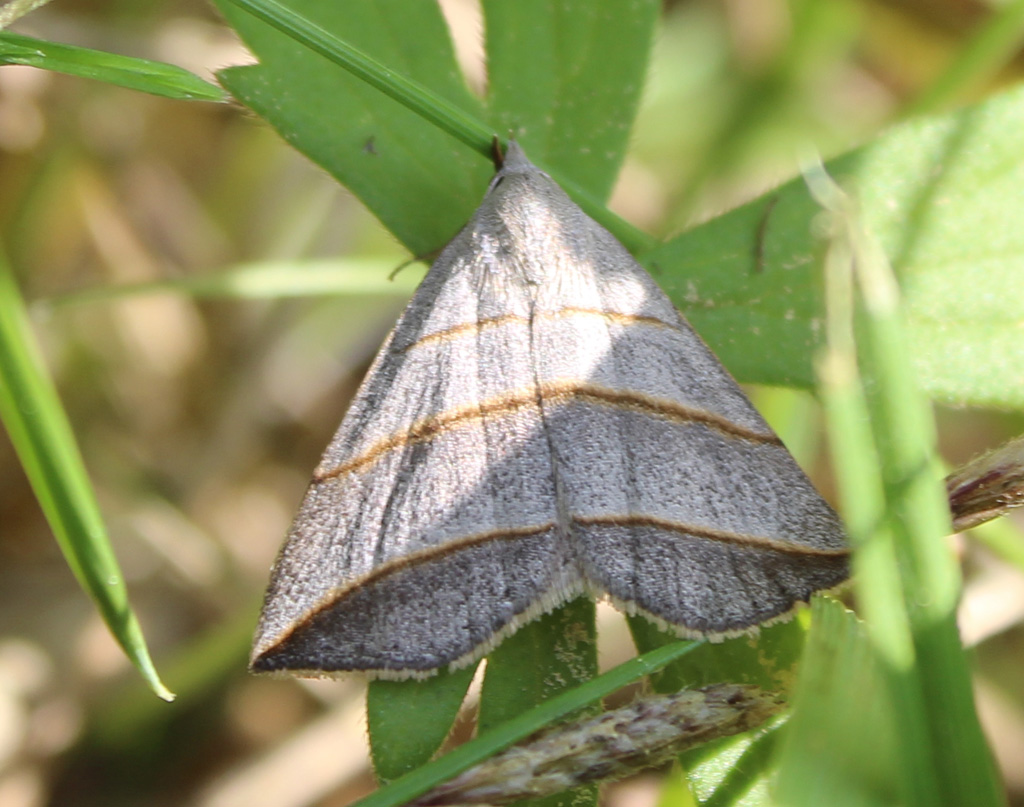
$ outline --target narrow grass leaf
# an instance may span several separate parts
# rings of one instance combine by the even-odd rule
[[[7,32],[0,32],[0,64],[14,64],[25,65],[95,80],[176,100],[196,100],[225,102],[229,99],[221,88],[175,65],[42,40]]]
[[[865,619],[870,643],[862,650],[880,677],[881,698],[892,704],[897,718],[877,729],[893,733],[894,774],[886,787],[898,796],[899,803],[923,805],[938,797],[934,781],[928,776],[931,766],[923,698],[912,677],[915,660],[910,621],[905,608],[897,565],[893,534],[886,520],[885,492],[878,471],[879,462],[858,369],[854,331],[854,247],[850,239],[835,231],[826,255],[828,351],[819,358],[819,373],[842,508],[851,542],[856,549],[853,559],[854,578],[859,607]],[[824,671],[818,673],[824,682],[817,688],[825,692],[816,703],[806,696],[802,709],[813,715],[830,709],[829,697],[845,697],[844,681]],[[860,768],[883,765],[883,758],[866,763],[848,755],[839,758],[835,786],[845,786],[845,777],[858,778]],[[841,726],[845,713],[840,714],[835,723],[820,723],[825,745],[835,732],[846,734]],[[892,756],[884,741],[878,747],[887,760]],[[814,784],[809,792],[817,793],[822,786]],[[850,798],[860,798],[855,787]],[[862,753],[872,755],[870,745]],[[838,695],[831,695],[833,685]]]
[[[163,678],[174,687],[176,706],[183,710],[200,707],[223,686],[225,681],[237,676],[244,667],[250,650],[253,624],[260,603],[254,601],[239,609],[227,620],[218,622],[202,633],[176,645],[172,655],[162,662]],[[99,697],[92,699],[88,728],[89,740],[105,753],[117,754],[134,752],[165,725],[168,717],[164,704],[153,699],[145,683],[140,678],[129,681],[119,680],[108,685]]]
[[[934,452],[934,428],[928,407],[917,389],[907,349],[898,292],[883,251],[853,202],[825,174],[809,175],[810,191],[825,205],[832,233],[826,265],[829,288],[829,352],[822,361],[822,377],[844,505],[851,541],[855,545],[854,578],[869,637],[897,720],[900,800],[907,804],[994,805],[1001,801],[993,764],[975,713],[967,661],[959,640],[955,618],[960,586],[958,570],[949,545],[940,539],[951,531],[949,509]]]
[[[174,695],[162,684],[149,657],[143,635],[129,603],[124,579],[112,550],[77,444],[33,336],[21,294],[5,261],[0,256],[0,416],[64,556],[83,589],[91,596],[113,635],[158,697],[171,701]]]
[[[952,531],[948,503],[935,451],[934,421],[927,403],[918,390],[907,344],[895,282],[880,250],[872,246],[869,230],[860,232],[864,238],[855,265],[863,302],[858,339],[867,401],[878,452],[900,578],[916,656],[916,676],[924,706],[934,770],[933,775],[945,803],[953,805],[996,805],[1002,802],[998,777],[975,711],[968,660],[961,645],[955,616],[961,588],[959,569],[950,545],[940,539]]]
[[[116,299],[157,294],[184,294],[197,299],[273,299],[293,297],[341,295],[345,296],[390,295],[405,298],[410,296],[424,275],[422,265],[405,267],[395,274],[395,262],[382,260],[328,259],[295,261],[268,261],[241,265],[208,275],[199,275],[152,282],[116,284],[109,284],[68,292],[41,300],[36,304],[50,307],[109,302]]]

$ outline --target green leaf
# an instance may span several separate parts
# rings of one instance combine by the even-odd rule
[[[601,675],[547,700],[530,710],[504,722],[498,727],[481,735],[440,758],[409,773],[356,803],[353,807],[399,807],[435,786],[545,727],[561,720],[625,686],[655,672],[699,646],[700,643],[676,642],[630,660]]]
[[[0,31],[0,64],[14,64],[25,65],[95,80],[164,97],[180,100],[201,100],[223,102],[228,100],[223,90],[180,67],[160,62],[118,55],[86,48],[55,43]]]
[[[84,590],[92,597],[108,627],[129,658],[159,697],[171,701],[174,696],[161,682],[150,659],[140,627],[128,601],[127,588],[112,549],[75,439],[32,333],[21,294],[4,258],[0,255],[0,417],[67,562]]]
[[[791,182],[769,195],[712,220],[642,256],[642,262],[722,361],[740,381],[810,387],[813,381],[810,359],[819,343],[822,304],[821,283],[812,261],[817,247],[811,232],[811,221],[820,211],[801,183]]]
[[[441,248],[466,222],[481,199],[493,169],[484,157],[353,75],[235,6],[230,0],[219,0],[219,7],[257,57],[259,65],[231,68],[218,74],[223,84],[238,98],[272,124],[289,142],[345,184],[415,255],[425,255]],[[468,90],[456,63],[446,25],[436,3],[419,0],[385,0],[373,3],[324,3],[313,0],[295,0],[284,4],[397,73],[410,77],[472,116],[482,118],[482,104]]]
[[[622,161],[643,85],[660,4],[651,0],[564,0],[555,4],[545,0],[485,0],[483,7],[486,35],[490,119],[498,133],[514,130],[533,160],[557,167],[562,178],[570,178],[599,199],[607,199]]]
[[[1018,88],[951,115],[902,123],[863,148],[827,163],[829,173],[842,179],[893,265],[904,294],[908,344],[920,384],[931,397],[948,403],[1024,408],[1024,342],[1019,338],[1020,312],[1015,293],[1024,252],[1024,232],[1017,222],[1018,192],[1024,181],[1024,89]],[[643,261],[716,353],[741,381],[811,387],[815,381],[810,360],[822,342],[823,294],[814,259],[821,249],[814,224],[820,212],[799,179],[749,204],[698,227],[643,256]]]
[[[495,728],[553,697],[593,678],[597,672],[597,659],[594,602],[588,598],[578,599],[522,627],[489,655],[480,704],[478,731],[482,733]],[[590,785],[566,793],[520,803],[544,807],[584,807],[597,802],[597,787]]]
[[[948,544],[940,539],[951,531],[949,508],[935,455],[933,421],[928,406],[916,387],[896,284],[879,243],[849,198],[824,174],[807,177],[812,191],[825,207],[832,234],[826,259],[828,348],[819,365],[845,520],[855,550],[853,564],[855,591],[894,714],[899,777],[897,787],[900,804],[997,805],[1003,802],[994,766],[975,713],[968,661],[957,634],[956,611],[960,589],[959,568]]]
[[[651,680],[655,691],[665,693],[724,681],[756,685],[772,691],[787,691],[792,685],[796,669],[801,656],[806,629],[800,618],[761,628],[755,635],[738,637],[720,642],[704,644],[682,660],[667,667]],[[642,653],[678,640],[669,633],[660,630],[643,617],[629,617],[629,624],[635,643]]]
[[[697,802],[702,807],[733,807],[739,805],[743,807],[772,807],[776,803],[769,797],[769,783],[774,770],[774,757],[784,720],[776,719],[748,733],[713,743],[682,756],[681,762]]]
[[[817,598],[813,605],[813,623],[793,703],[793,710],[779,756],[776,795],[780,803],[797,807],[810,807],[825,804],[836,807],[876,807],[906,803],[900,785],[905,776],[900,767],[898,710],[891,700],[882,673],[863,628],[854,615],[833,599]]]
[[[474,664],[454,672],[443,671],[431,678],[420,681],[397,681],[375,680],[369,683],[367,694],[367,717],[369,733],[373,741],[371,749],[374,769],[379,781],[387,783],[428,762],[441,746],[448,735],[478,665]]]

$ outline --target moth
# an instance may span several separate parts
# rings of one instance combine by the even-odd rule
[[[625,613],[642,615],[682,636],[731,636],[785,615],[816,591],[834,587],[848,576],[848,550],[838,518],[720,363],[647,273],[611,234],[591,219],[513,142],[473,218],[440,254],[384,344],[321,461],[272,571],[251,657],[252,670],[323,676],[358,670],[382,678],[422,677],[472,663],[525,623],[584,593],[607,597]]]

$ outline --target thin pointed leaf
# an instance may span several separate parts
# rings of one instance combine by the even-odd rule
[[[228,98],[222,89],[182,68],[170,64],[109,53],[92,49],[55,43],[7,32],[0,32],[0,64],[14,64],[25,65],[95,80],[172,99],[226,102]]]
[[[5,261],[0,256],[0,416],[68,564],[86,593],[93,599],[116,640],[157,695],[169,701],[175,696],[161,683],[149,656],[143,636],[129,601],[124,579],[112,550],[77,444],[32,334],[21,294]]]
[[[956,607],[960,588],[959,573],[949,545],[940,539],[951,531],[949,508],[934,451],[934,426],[927,406],[917,389],[908,354],[897,287],[880,246],[850,200],[824,175],[810,174],[807,183],[826,208],[832,235],[826,261],[829,349],[821,361],[822,384],[848,528],[854,548],[854,582],[871,645],[892,710],[899,778],[895,785],[901,803],[916,805],[1000,805],[999,782],[975,713],[968,664],[956,628]],[[820,741],[832,745],[828,734]]]
[[[107,302],[125,297],[167,293],[186,294],[197,299],[255,299],[337,295],[391,295],[408,298],[423,277],[423,267],[409,267],[394,275],[395,262],[380,260],[330,259],[326,260],[270,261],[239,265],[213,274],[192,276],[152,282],[110,284],[82,289],[47,298],[41,303],[50,306],[74,305],[95,302]]]
[[[864,304],[858,346],[887,505],[886,521],[892,530],[897,566],[912,633],[916,664],[913,676],[906,674],[904,690],[916,689],[923,705],[933,772],[921,771],[916,782],[933,777],[944,802],[951,805],[999,805],[1002,800],[994,765],[975,711],[969,664],[960,642],[956,619],[961,585],[959,569],[950,547],[940,539],[952,531],[948,502],[935,454],[935,428],[931,412],[917,388],[894,281],[884,260],[867,243],[856,264]]]

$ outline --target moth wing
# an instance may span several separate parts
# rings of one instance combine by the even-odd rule
[[[557,460],[557,471],[574,542],[590,587],[607,594],[628,612],[640,612],[683,635],[729,635],[784,614],[818,590],[834,587],[848,577],[848,552],[839,520],[729,374],[642,267],[607,231],[585,216],[554,184],[545,193],[564,242],[559,251],[568,257],[537,307],[549,315],[536,317],[534,336],[539,377],[553,399],[544,418]]]
[[[532,384],[528,324],[516,314],[527,304],[520,284],[493,286],[495,275],[471,222],[438,258],[380,352],[322,460],[272,572],[250,665],[257,671],[289,670],[318,675],[360,669],[381,677],[423,676],[451,663],[469,663],[522,622],[581,592],[583,587],[558,520],[551,457],[540,422],[540,410]],[[502,320],[503,327],[479,327],[480,320]]]

